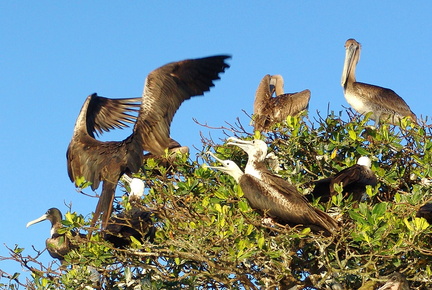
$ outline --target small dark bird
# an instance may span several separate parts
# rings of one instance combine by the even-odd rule
[[[72,242],[68,236],[64,233],[60,234],[58,231],[62,226],[61,222],[62,220],[62,215],[59,209],[55,208],[50,208],[46,213],[39,218],[34,220],[27,223],[26,227],[27,227],[45,220],[49,220],[51,223],[50,237],[46,241],[46,247],[52,258],[59,259],[62,264],[64,261],[64,256],[68,253],[73,249],[78,247],[79,243],[79,239],[85,237],[84,235],[78,235],[75,233],[73,233],[73,237],[77,240]]]
[[[175,113],[182,103],[192,97],[202,95],[214,86],[213,81],[219,79],[219,74],[230,66],[224,62],[230,57],[226,55],[220,55],[205,58],[184,60],[167,64],[153,71],[147,76],[137,118],[131,135],[122,141],[103,142],[96,139],[95,134],[118,127],[124,127],[127,122],[133,122],[133,118],[129,113],[135,110],[136,99],[110,99],[101,97],[96,94],[90,95],[84,103],[76,122],[72,139],[67,150],[68,173],[71,181],[77,183],[82,178],[91,183],[92,190],[96,190],[103,181],[102,191],[91,223],[93,227],[98,219],[102,214],[102,228],[106,227],[111,214],[115,191],[119,178],[125,173],[137,173],[143,162],[145,150],[156,156],[162,155],[172,140],[170,136],[170,125]]]
[[[107,226],[104,232],[104,239],[112,243],[117,248],[126,248],[132,244],[131,236],[142,243],[146,239],[153,243],[155,235],[155,228],[151,219],[152,212],[141,209],[139,201],[144,192],[144,182],[138,178],[131,178],[126,175],[122,177],[129,183],[130,189],[129,201],[132,208],[124,211],[117,215],[110,218]]]
[[[422,217],[426,219],[429,224],[432,224],[432,203],[427,203],[420,207],[420,208],[417,212],[416,217]]]
[[[361,201],[365,194],[367,185],[376,186],[377,184],[377,177],[371,169],[371,160],[365,156],[361,156],[356,164],[343,170],[331,177],[316,181],[314,189],[307,197],[310,200],[320,197],[320,202],[328,202],[332,196],[336,195],[337,193],[334,186],[336,184],[342,185],[344,195],[353,195],[353,200],[357,201]]]
[[[269,216],[281,224],[287,224],[291,226],[302,225],[317,231],[323,231],[327,234],[333,233],[338,227],[336,222],[329,216],[323,212],[311,206],[303,196],[290,184],[282,179],[269,184],[252,175],[247,173],[243,173],[236,163],[230,160],[222,160],[218,158],[210,152],[207,152],[214,158],[224,166],[220,167],[209,167],[226,173],[232,176],[240,186],[243,192],[245,197],[248,201],[253,209],[258,210],[261,214]]]
[[[384,285],[377,289],[378,290],[410,290],[409,285],[407,280],[403,274],[396,272],[395,272],[389,276],[389,279]]]
[[[377,124],[381,121],[396,125],[399,125],[400,120],[404,117],[410,117],[414,123],[417,121],[416,115],[412,112],[406,102],[399,96],[393,90],[369,84],[357,82],[355,76],[356,66],[359,60],[361,45],[354,39],[348,39],[345,44],[346,53],[345,58],[341,81],[341,84],[344,90],[344,95],[347,101],[354,110],[361,114],[372,113],[370,118]]]
[[[284,81],[282,75],[265,75],[261,81],[256,92],[254,104],[254,116],[253,120],[254,124],[254,129],[260,131],[269,131],[274,124],[283,122],[288,116],[294,116],[307,109],[311,94],[309,90],[304,90],[297,93],[284,93]],[[276,97],[272,97],[275,92]]]

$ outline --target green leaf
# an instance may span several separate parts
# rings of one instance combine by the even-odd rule
[[[238,202],[238,206],[241,211],[246,212],[250,210],[250,208],[248,202],[247,202],[243,200],[242,200]]]
[[[387,203],[383,202],[381,203],[380,203],[374,206],[373,210],[372,211],[373,214],[377,216],[382,216],[387,210]]]
[[[368,156],[370,154],[367,150],[362,147],[357,147],[356,150],[357,153],[363,156]]]
[[[349,136],[352,140],[356,141],[357,139],[357,135],[355,131],[353,130],[349,130]]]

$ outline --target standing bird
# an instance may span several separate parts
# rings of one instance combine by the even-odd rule
[[[342,170],[336,174],[334,176],[316,181],[314,189],[308,197],[309,200],[315,199],[319,197],[321,202],[328,202],[331,198],[333,196],[337,194],[337,193],[333,185],[338,184],[342,185],[344,195],[353,195],[353,200],[361,201],[365,193],[367,185],[376,186],[377,184],[377,177],[371,169],[371,159],[365,156],[361,156],[358,160],[357,164]]]
[[[139,202],[144,193],[144,181],[138,178],[131,178],[127,175],[123,175],[123,179],[129,183],[130,190],[129,201],[132,209],[125,210],[119,214],[110,218],[107,226],[104,232],[104,239],[112,243],[117,248],[126,248],[132,244],[131,236],[142,243],[147,238],[151,243],[154,239],[156,230],[154,226],[151,217],[152,213],[148,210],[144,210]]]
[[[182,103],[194,96],[202,95],[214,86],[213,81],[219,79],[219,74],[225,71],[229,66],[225,61],[230,56],[220,55],[205,58],[184,60],[167,64],[151,72],[146,78],[139,111],[132,134],[123,141],[113,141],[105,142],[95,139],[94,133],[109,130],[115,127],[121,127],[130,120],[131,102],[137,99],[122,99],[116,100],[99,97],[95,94],[89,96],[84,103],[76,122],[72,139],[67,150],[68,173],[71,180],[78,186],[77,181],[82,178],[91,183],[92,190],[96,190],[102,180],[103,185],[101,194],[92,221],[92,227],[102,214],[102,228],[105,228],[111,214],[115,191],[119,178],[125,173],[137,172],[143,163],[144,150],[157,156],[162,155],[172,140],[170,136],[170,125],[175,113]]]
[[[384,285],[377,289],[378,290],[410,290],[409,285],[407,280],[403,274],[396,272],[395,272],[389,276],[389,279]]]
[[[302,111],[307,109],[311,94],[309,90],[304,90],[297,93],[284,93],[284,83],[282,75],[265,75],[261,81],[256,92],[254,104],[254,129],[260,131],[268,131],[276,123],[282,122],[289,116],[293,116],[298,114]],[[275,92],[276,97],[272,97]]]
[[[333,219],[323,212],[314,208],[288,183],[281,182],[277,185],[269,184],[250,174],[244,173],[232,160],[222,160],[218,158],[210,152],[208,152],[212,157],[223,165],[222,167],[209,167],[226,173],[232,176],[240,186],[243,192],[245,197],[248,201],[253,209],[257,210],[262,214],[266,214],[280,223],[295,226],[300,224],[317,231],[324,231],[327,235],[332,233],[337,229],[337,224]]]
[[[74,248],[78,248],[78,241],[74,242],[76,243],[71,242],[70,238],[64,233],[59,234],[58,230],[63,227],[61,223],[62,219],[62,215],[59,209],[55,208],[50,208],[46,213],[39,218],[34,220],[27,223],[26,227],[27,227],[45,220],[49,220],[51,223],[50,237],[46,241],[46,247],[50,256],[56,259],[59,259],[62,264],[64,261],[64,256],[71,251],[70,250]],[[72,235],[78,239],[76,232]],[[79,235],[82,239],[85,236]]]
[[[416,115],[411,110],[404,100],[392,90],[373,85],[357,82],[355,76],[355,69],[360,57],[360,53],[361,45],[355,39],[348,39],[345,44],[346,53],[345,58],[341,81],[341,84],[344,90],[344,95],[347,101],[355,111],[361,114],[372,112],[371,117],[377,125],[381,121],[396,125],[398,125],[400,121],[403,117],[410,117],[414,123],[417,121]]]

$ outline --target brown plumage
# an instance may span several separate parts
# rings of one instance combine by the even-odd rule
[[[51,223],[50,237],[46,241],[46,246],[47,250],[52,258],[59,259],[62,264],[64,261],[64,256],[68,253],[74,248],[78,248],[79,242],[78,240],[86,236],[80,234],[72,233],[72,237],[77,241],[71,241],[69,237],[64,233],[59,233],[58,230],[63,227],[61,223],[62,219],[62,215],[59,209],[55,208],[50,208],[46,213],[39,218],[34,220],[27,223],[27,227],[45,220],[49,220]]]
[[[104,234],[104,239],[112,243],[117,248],[126,248],[132,244],[131,236],[142,243],[145,239],[153,242],[155,235],[155,228],[151,219],[152,212],[142,209],[137,205],[132,205],[132,209],[123,212],[110,218]]]
[[[138,99],[123,99],[117,100],[102,98],[94,94],[88,97],[81,110],[76,122],[72,139],[67,150],[68,173],[72,182],[76,182],[78,178],[84,177],[86,181],[91,182],[93,190],[97,189],[101,181],[103,181],[102,192],[98,202],[92,222],[93,226],[102,213],[102,227],[105,228],[112,211],[112,205],[118,180],[123,173],[130,172],[137,172],[142,164],[144,156],[143,151],[147,151],[155,155],[162,155],[172,140],[170,136],[170,125],[175,113],[183,101],[187,100],[194,96],[202,95],[214,86],[213,81],[219,79],[219,74],[230,66],[224,62],[229,56],[221,55],[197,59],[191,59],[167,64],[151,72],[146,78],[139,111],[132,134],[123,141],[116,141],[104,142],[95,139],[94,132],[108,131],[114,127],[121,127],[134,119],[129,113],[136,108],[131,104]]]
[[[285,214],[301,216],[303,221],[302,224],[308,225],[315,230],[325,230],[326,234],[331,234],[336,232],[338,228],[337,222],[327,214],[311,206],[305,197],[298,191],[296,187],[279,176],[274,174],[269,170],[267,168],[265,160],[267,153],[267,144],[261,140],[256,140],[248,141],[230,137],[227,144],[237,146],[244,150],[248,155],[248,161],[245,169],[245,173],[254,177],[260,180],[265,184],[275,189],[276,193],[274,195],[275,201],[284,207]],[[291,213],[293,209],[295,209],[295,213]],[[290,202],[292,205],[288,205]]]
[[[416,214],[416,217],[422,217],[426,219],[429,224],[432,224],[432,203],[427,203],[420,207]]]
[[[215,159],[223,165],[223,167],[209,167],[227,173],[233,177],[240,186],[251,207],[264,215],[268,215],[281,224],[287,224],[291,226],[303,225],[317,231],[322,231],[327,234],[334,233],[338,226],[336,222],[329,216],[323,212],[311,206],[303,196],[290,184],[284,180],[274,180],[270,183],[265,182],[250,174],[242,172],[240,168],[231,160],[221,160],[209,152]]]
[[[274,124],[283,122],[289,116],[293,116],[308,108],[311,93],[308,89],[297,93],[284,93],[283,88],[283,79],[281,75],[265,75],[261,81],[256,92],[254,104],[254,116],[253,120],[254,124],[254,129],[260,131],[268,131]],[[276,96],[272,97],[275,92]]]
[[[398,125],[400,121],[403,117],[410,117],[415,123],[417,119],[415,114],[410,109],[406,102],[399,96],[393,90],[373,85],[357,82],[355,76],[356,66],[359,60],[361,45],[355,39],[348,39],[345,44],[346,53],[343,71],[342,74],[341,84],[344,90],[344,95],[347,101],[355,111],[361,114],[372,112],[370,118],[374,120],[377,124],[381,121],[396,125]]]
[[[155,227],[153,226],[153,222],[151,218],[152,214],[149,210],[144,208],[140,202],[140,198],[143,196],[145,187],[143,180],[136,178],[132,178],[126,175],[121,178],[128,183],[130,188],[129,201],[130,205],[130,209],[124,211],[117,215],[110,218],[103,235],[104,239],[112,243],[117,248],[125,248],[131,245],[132,241],[131,236],[142,243],[145,240],[152,242],[155,236]]]
[[[389,279],[384,285],[377,289],[378,290],[409,290],[409,284],[407,280],[403,274],[396,272],[395,272],[389,276]]]
[[[366,190],[366,185],[377,186],[377,177],[371,169],[371,160],[364,156],[359,159],[357,164],[342,170],[336,174],[334,176],[316,181],[314,189],[307,197],[310,200],[320,197],[320,202],[328,202],[332,196],[336,195],[337,193],[334,187],[335,184],[340,184],[343,188],[343,193],[346,195],[352,195],[354,201],[361,201]]]

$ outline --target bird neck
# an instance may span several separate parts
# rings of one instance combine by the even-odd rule
[[[245,169],[245,173],[253,176],[259,179],[262,179],[262,175],[261,172],[264,165],[265,168],[265,164],[261,161],[258,161],[254,160],[252,161],[248,161],[248,162]]]

